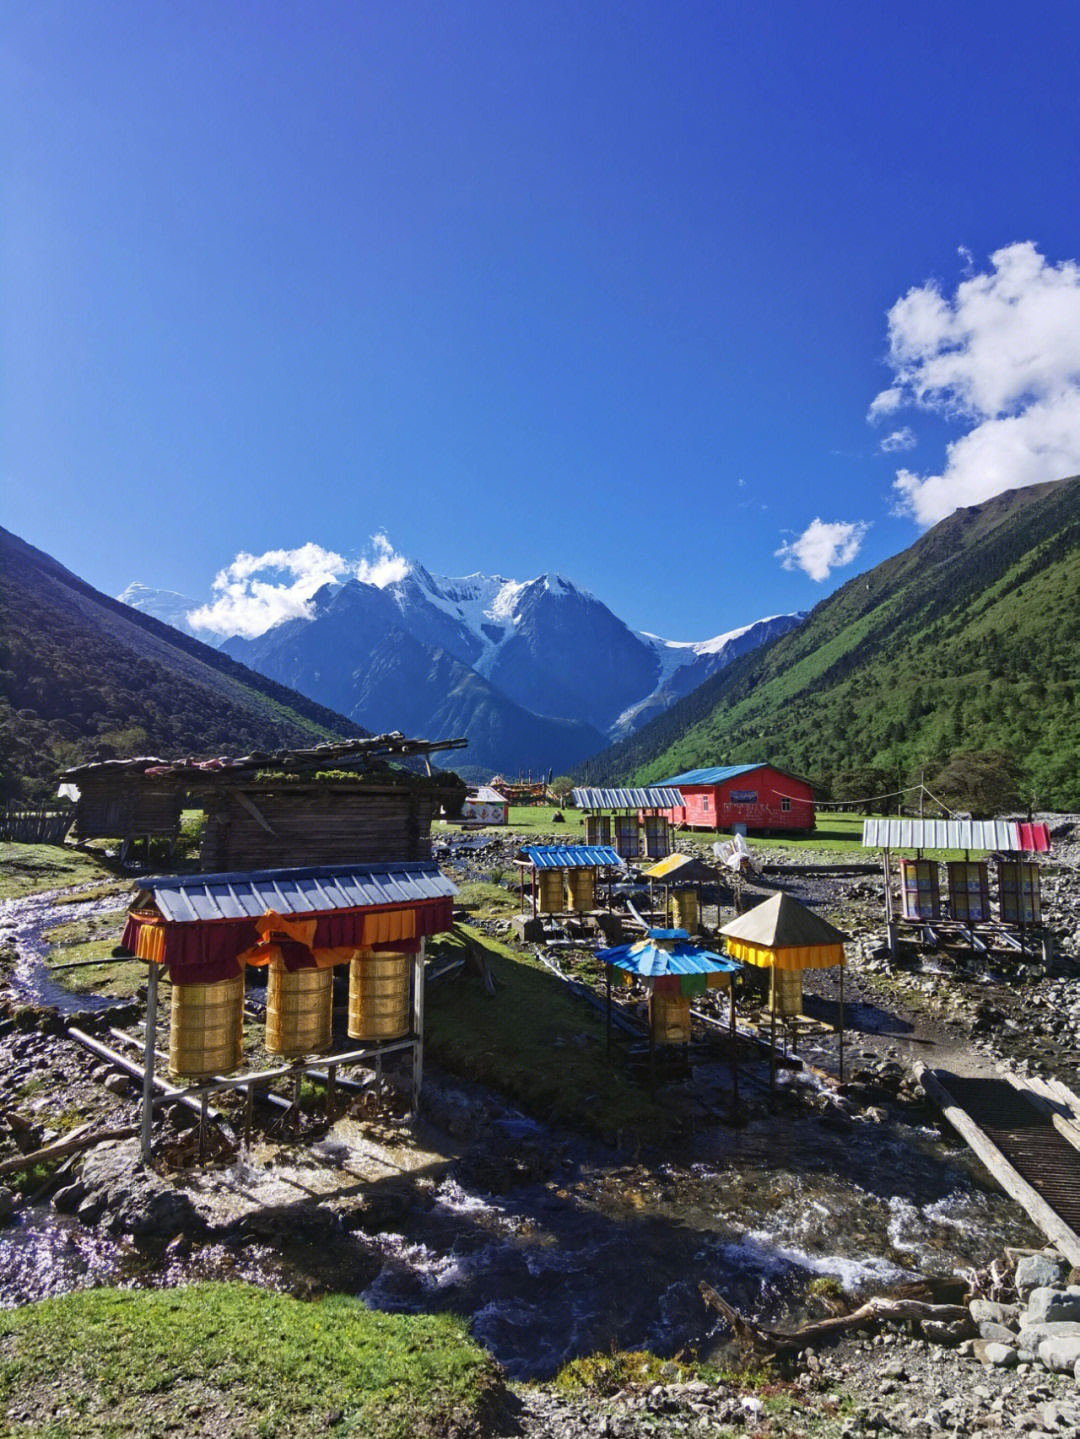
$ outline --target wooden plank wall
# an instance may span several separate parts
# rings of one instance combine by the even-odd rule
[[[240,787],[215,793],[206,799],[207,820],[200,851],[200,868],[206,873],[392,860],[426,860],[431,858],[430,828],[436,799],[404,787],[367,788],[321,784],[280,787],[244,785],[241,792],[270,827],[268,832],[236,794]]]

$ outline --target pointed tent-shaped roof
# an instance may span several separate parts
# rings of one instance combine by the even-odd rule
[[[668,884],[703,884],[716,883],[717,879],[716,871],[697,856],[680,853],[676,853],[667,856],[651,867],[642,872],[645,877],[654,880],[662,881]]]
[[[729,954],[758,965],[789,969],[828,967],[845,961],[843,947],[846,936],[825,920],[785,894],[777,893],[770,899],[723,927],[719,932],[725,937]]]

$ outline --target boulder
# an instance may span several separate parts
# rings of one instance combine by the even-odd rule
[[[1017,1363],[1018,1352],[1014,1345],[993,1341],[975,1340],[973,1351],[977,1358],[987,1366],[1010,1367]]]
[[[1068,1262],[1061,1257],[1044,1254],[1038,1254],[1022,1257],[1017,1264],[1015,1283],[1018,1294],[1024,1299],[1035,1288],[1060,1285],[1064,1282],[1069,1270]]]
[[[962,1319],[953,1321],[921,1320],[921,1331],[928,1342],[940,1345],[954,1345],[971,1336],[973,1326],[969,1316]]]
[[[1074,1286],[1067,1288],[1040,1285],[1031,1291],[1028,1297],[1025,1319],[1029,1322],[1080,1322],[1080,1287]]]
[[[1047,1368],[1055,1372],[1073,1373],[1080,1359],[1080,1336],[1042,1339],[1038,1346],[1038,1357]]]
[[[1080,1337],[1080,1323],[1072,1321],[1057,1321],[1053,1322],[1035,1321],[1024,1322],[1022,1317],[1020,1328],[1019,1341],[1030,1347],[1036,1344],[1045,1338],[1069,1338]]]
[[[1017,1333],[1004,1325],[996,1322],[985,1321],[978,1324],[980,1337],[984,1340],[1016,1345],[1018,1341]]]
[[[138,1140],[100,1146],[85,1158],[81,1178],[88,1195],[79,1208],[78,1217],[88,1223],[104,1222],[106,1228],[113,1234],[129,1233],[138,1240],[168,1240],[181,1233],[202,1233],[206,1226],[186,1193],[172,1186],[141,1164]]]
[[[985,1299],[973,1299],[969,1305],[971,1315],[976,1324],[991,1323],[1015,1327],[1019,1320],[1020,1312],[1019,1306],[1015,1304],[1007,1304]]]

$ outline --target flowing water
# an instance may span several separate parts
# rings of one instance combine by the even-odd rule
[[[51,975],[46,959],[50,946],[44,935],[56,927],[116,912],[119,902],[116,896],[57,904],[57,891],[0,900],[0,927],[7,928],[10,940],[16,945],[18,956],[14,968],[6,977],[14,1002],[56,1007],[63,1013],[104,1008],[116,1002],[108,997],[69,991]]]

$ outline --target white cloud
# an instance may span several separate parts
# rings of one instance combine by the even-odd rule
[[[916,436],[910,427],[905,426],[883,437],[879,446],[880,452],[887,453],[909,450],[915,448],[917,444]]]
[[[825,581],[832,569],[851,563],[858,553],[869,526],[868,522],[825,522],[816,517],[803,533],[780,547],[774,554],[783,560],[783,567],[788,570],[801,569],[815,581]]]
[[[371,538],[372,557],[351,561],[312,542],[295,549],[267,551],[258,556],[243,551],[214,578],[214,600],[187,615],[191,627],[224,636],[240,635],[252,639],[284,621],[297,618],[312,619],[312,597],[327,583],[356,578],[381,588],[403,578],[410,569],[408,561],[396,553],[387,537],[380,533]]]
[[[895,381],[873,400],[867,417],[873,422],[907,404],[969,423],[968,433],[948,445],[943,473],[921,475],[904,468],[897,473],[898,510],[925,524],[935,523],[960,506],[977,503],[1003,491],[1080,472],[1080,267],[1074,260],[1050,265],[1030,241],[995,251],[986,274],[969,272],[949,298],[934,281],[910,290],[889,312],[890,363]]]

